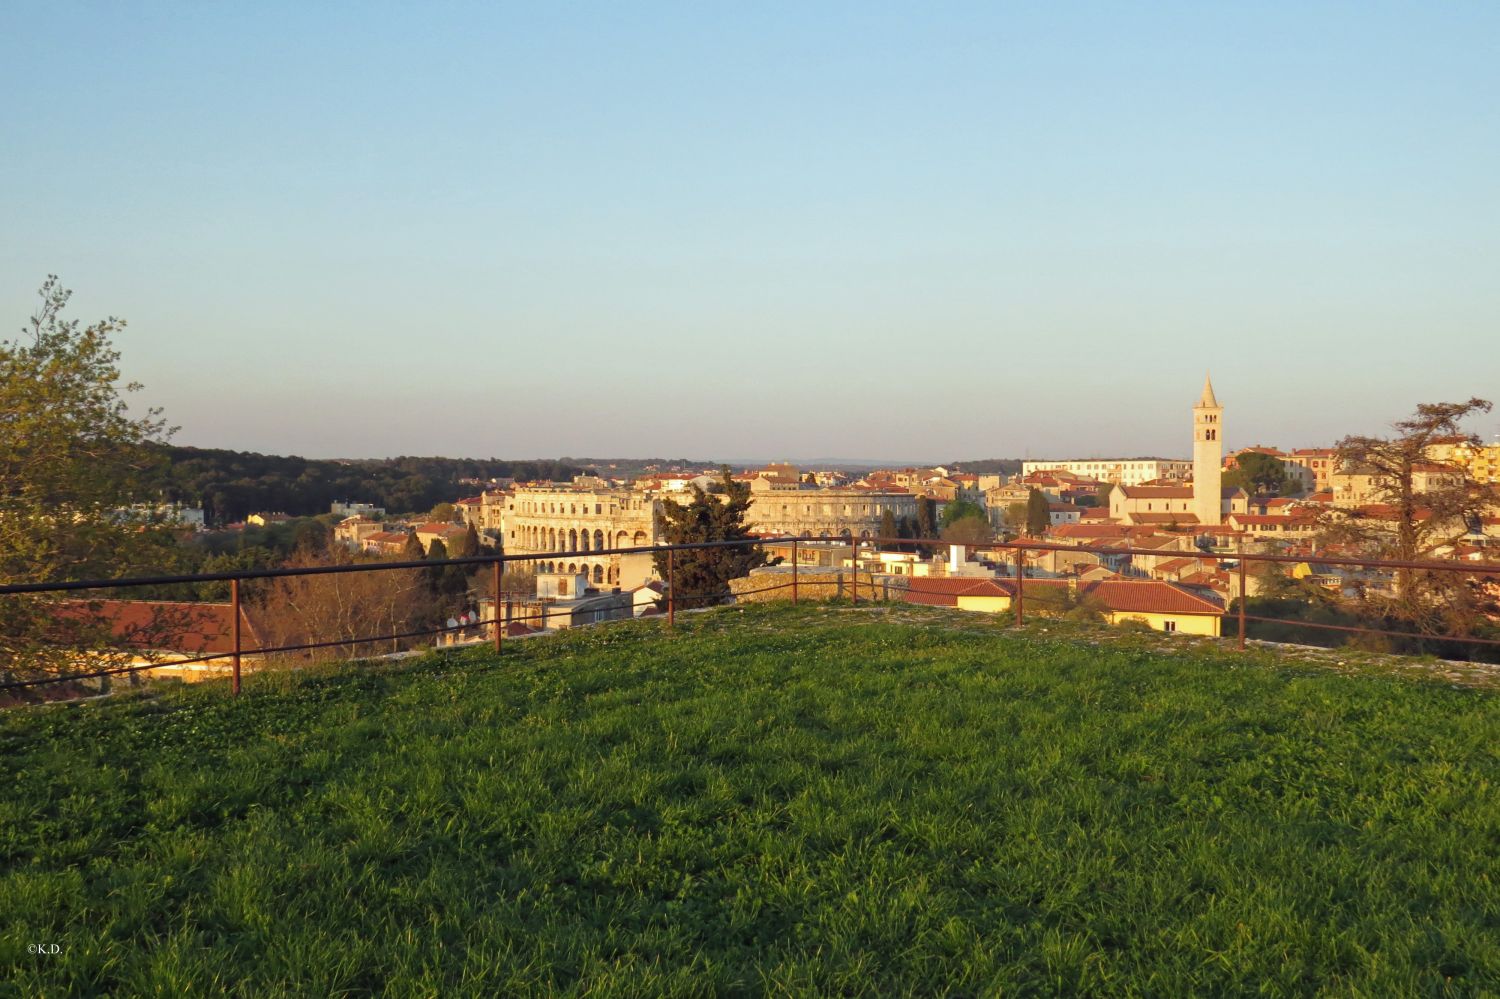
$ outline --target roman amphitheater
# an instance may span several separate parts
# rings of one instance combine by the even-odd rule
[[[658,544],[657,516],[661,495],[632,489],[590,488],[552,484],[520,487],[507,499],[503,530],[505,551],[510,554],[538,555],[570,553],[560,560],[541,559],[536,563],[541,571],[585,572],[596,586],[621,585],[621,556],[602,553],[608,549]],[[751,531],[764,536],[860,537],[879,537],[883,516],[888,510],[897,520],[916,516],[916,498],[912,493],[851,488],[811,488],[757,478],[751,482],[752,502],[748,518]]]

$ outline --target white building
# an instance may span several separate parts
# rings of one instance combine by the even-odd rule
[[[1022,478],[1044,471],[1065,471],[1081,477],[1122,485],[1138,485],[1160,479],[1183,481],[1194,467],[1191,461],[1164,459],[1125,459],[1095,458],[1097,459],[1023,461],[1022,466]]]

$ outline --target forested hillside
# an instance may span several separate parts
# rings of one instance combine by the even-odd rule
[[[499,477],[566,480],[589,470],[564,459],[553,461],[412,457],[381,459],[317,459],[190,447],[166,446],[170,477],[163,487],[164,498],[202,506],[210,523],[221,524],[240,520],[253,511],[275,511],[295,515],[327,513],[331,502],[341,500],[372,502],[394,513],[426,510],[438,503],[477,490],[463,481]]]

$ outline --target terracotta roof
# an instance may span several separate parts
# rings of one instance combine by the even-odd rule
[[[59,612],[105,622],[115,639],[127,647],[169,651],[191,656],[233,652],[233,606],[227,603],[154,601],[144,600],[104,600],[100,601],[69,601]],[[247,650],[254,650],[261,642],[249,618],[242,609],[241,614],[241,647]]]
[[[1081,588],[1083,592],[1098,599],[1111,610],[1129,613],[1199,614],[1222,615],[1223,608],[1174,584],[1157,580],[1111,580],[1087,583]]]
[[[958,595],[1008,596],[1009,592],[998,585],[995,580],[986,578],[942,577],[919,577],[911,580],[909,587],[901,592],[901,598],[907,602],[936,606],[955,606]]]
[[[444,523],[429,522],[416,526],[415,531],[422,534],[437,534],[441,535],[462,534],[467,533],[467,528],[460,525]]]
[[[1137,524],[1148,525],[1161,525],[1166,526],[1174,524],[1182,526],[1193,526],[1199,524],[1199,519],[1196,514],[1188,513],[1145,513],[1131,512],[1126,515]]]
[[[1127,486],[1121,485],[1116,487],[1124,497],[1155,499],[1192,499],[1194,494],[1192,487],[1180,486]]]
[[[1051,530],[1051,535],[1056,538],[1076,538],[1085,539],[1135,537],[1148,535],[1155,532],[1150,528],[1138,528],[1130,525],[1112,524],[1086,524],[1081,523],[1059,525]]]
[[[385,544],[392,543],[403,543],[410,536],[409,532],[401,531],[379,531],[366,536],[365,543]]]

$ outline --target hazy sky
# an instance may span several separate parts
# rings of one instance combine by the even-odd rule
[[[76,317],[126,316],[123,368],[181,429],[179,443],[312,455],[643,455],[924,458],[1189,452],[1188,408],[1212,367],[1230,444],[1301,446],[1380,428],[1421,401],[1500,396],[1500,4],[675,4],[86,4],[8,1],[0,9],[0,319],[19,329],[47,272],[74,288]]]

